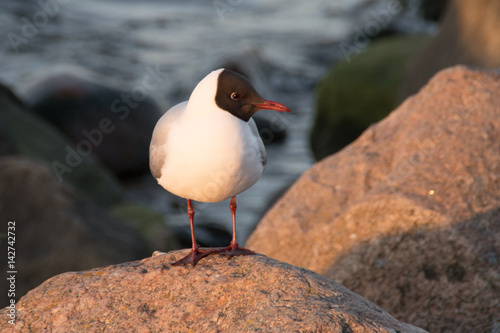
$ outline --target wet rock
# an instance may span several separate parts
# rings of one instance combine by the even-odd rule
[[[280,112],[274,111],[267,111],[260,113],[258,113],[252,117],[256,123],[260,135],[264,143],[265,144],[278,143],[282,143],[286,139],[287,135],[286,123],[282,116],[278,114]]]
[[[7,125],[3,120],[0,124],[0,156],[10,155],[18,153],[16,146],[13,141],[6,134],[6,127]],[[0,108],[6,108],[5,104],[9,102],[18,105],[22,105],[22,102],[19,100],[17,98],[10,89],[0,83]]]
[[[42,119],[28,111],[26,107],[12,91],[6,87],[0,85],[0,141],[3,145],[7,145],[8,154],[18,154],[45,161],[50,164],[52,171],[60,182],[68,182],[86,196],[102,205],[108,205],[122,200],[122,190],[115,178],[106,170],[101,167],[92,156],[83,156],[78,153],[77,148],[66,139],[59,131]]]
[[[200,246],[213,247],[223,247],[228,245],[232,239],[232,235],[229,231],[219,224],[203,221],[199,224],[197,220],[196,227],[196,238],[197,242]],[[188,248],[192,246],[191,230],[189,225],[172,225],[172,231],[175,235],[183,248]]]
[[[120,177],[134,176],[149,172],[149,145],[153,129],[160,115],[157,105],[148,95],[148,87],[154,79],[143,81],[143,85],[138,85],[127,91],[106,85],[93,79],[91,74],[82,70],[62,69],[40,77],[29,87],[25,88],[22,95],[27,104],[35,113],[54,125],[74,143],[78,152],[82,155],[94,155],[108,168]]]
[[[9,138],[4,135],[4,131],[1,129],[5,126],[0,125],[0,156],[12,155],[17,153],[17,151],[14,145],[10,140]]]
[[[224,332],[276,331],[283,332],[426,332],[418,328],[399,322],[390,316],[387,312],[341,286],[313,272],[277,261],[261,255],[236,257],[229,260],[225,257],[216,255],[205,258],[196,267],[188,266],[173,267],[167,265],[184,255],[186,251],[175,251],[134,262],[130,262],[86,271],[65,273],[52,278],[27,294],[17,305],[17,318],[13,332],[39,331],[62,332],[95,332],[104,330],[112,332],[207,332],[211,331]],[[0,324],[0,328],[12,327],[4,319]],[[0,310],[2,318],[7,318],[8,308]]]
[[[17,154],[18,150],[16,149],[15,145],[10,138],[6,136],[5,132],[5,125],[0,124],[0,156],[4,156]]]
[[[317,108],[314,124],[311,133],[311,146],[316,159],[321,159],[339,150],[356,139],[368,126],[382,119],[397,105],[398,91],[404,76],[408,60],[420,50],[430,39],[426,36],[405,36],[401,37],[388,37],[376,40],[362,53],[335,65],[318,86],[316,102]]]
[[[318,163],[305,173],[265,216],[247,242],[246,246],[265,255],[313,270],[337,281],[384,308],[401,320],[434,332],[491,332],[500,320],[500,229],[499,225],[500,187],[500,72],[484,72],[461,67],[454,67],[438,73],[417,95],[408,99],[385,119],[369,128],[350,146]]]
[[[439,32],[435,38],[412,60],[412,64],[407,73],[400,92],[401,100],[412,94],[416,93],[435,73],[444,68],[459,64],[488,69],[500,68],[500,36],[497,32],[500,28],[500,2],[487,0],[473,1],[461,0],[448,1],[442,18]]]
[[[119,218],[135,229],[138,230],[145,240],[148,245],[148,247],[152,252],[156,249],[163,251],[168,251],[181,248],[180,241],[172,228],[168,225],[163,216],[142,205],[132,202],[125,201],[109,207],[109,212],[113,215]]]
[[[0,158],[0,216],[3,220],[2,225],[6,226],[7,221],[15,221],[15,264],[19,273],[16,279],[16,295],[17,299],[46,279],[62,272],[86,269],[141,258],[149,252],[143,240],[136,231],[77,194],[69,185],[60,182],[55,178],[47,164],[20,157],[10,156]],[[0,279],[0,290],[3,295],[7,295],[7,279]],[[7,260],[0,260],[0,270],[7,272]],[[6,229],[5,227],[0,242],[6,244]],[[0,300],[3,307],[10,300],[4,296]]]
[[[420,2],[419,9],[420,13],[424,19],[432,21],[436,21],[440,20],[444,12],[446,7],[450,1],[448,0],[421,0]]]

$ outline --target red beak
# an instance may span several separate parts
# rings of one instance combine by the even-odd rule
[[[281,112],[290,112],[290,109],[284,105],[280,103],[268,100],[264,100],[264,101],[265,102],[256,104],[254,105],[260,109],[273,110]]]

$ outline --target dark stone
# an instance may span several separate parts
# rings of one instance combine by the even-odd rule
[[[419,8],[421,14],[424,19],[431,21],[439,21],[441,18],[449,1],[450,0],[421,0]]]
[[[54,275],[64,272],[87,269],[142,258],[150,253],[144,241],[137,231],[106,212],[101,208],[79,195],[67,183],[60,183],[53,175],[48,165],[28,159],[11,156],[0,158],[0,215],[4,220],[3,225],[9,221],[15,221],[15,232],[16,266],[19,272],[16,279],[16,298],[18,299],[28,291]],[[0,290],[3,295],[7,294],[6,279],[0,279]],[[0,269],[5,273],[8,269],[6,260],[0,260]],[[4,307],[10,299],[3,297],[0,301]],[[0,240],[6,251],[5,238]],[[4,229],[3,238],[7,229]]]
[[[231,240],[231,234],[220,226],[216,224],[195,224],[196,239],[198,244],[203,247],[223,247],[228,245]],[[190,248],[192,244],[191,237],[191,231],[189,225],[183,225],[181,226],[171,226],[172,233],[175,234],[176,238],[180,244],[181,247],[186,248]]]
[[[24,91],[23,95],[26,103],[35,113],[54,125],[63,133],[72,140],[79,152],[84,155],[93,154],[108,168],[121,178],[133,176],[149,172],[149,146],[153,129],[160,116],[159,110],[156,104],[147,94],[147,89],[142,86],[137,86],[128,91],[118,88],[107,86],[91,79],[83,72],[71,71],[54,74],[50,74],[38,80],[35,84]]]
[[[23,102],[8,88],[0,85],[0,136],[1,140],[7,147],[7,155],[14,153],[44,161],[50,164],[53,172],[58,178],[60,182],[68,182],[86,196],[101,205],[107,205],[115,203],[122,199],[122,190],[114,177],[105,169],[100,166],[92,156],[79,156],[76,164],[74,160],[70,167],[68,162],[69,151],[75,152],[77,148],[72,144],[55,128],[43,119],[28,111]]]
[[[260,111],[252,117],[256,124],[260,135],[264,143],[265,144],[278,143],[282,143],[286,139],[287,135],[287,126],[284,119],[281,113],[276,111],[271,111],[265,110],[264,112]]]

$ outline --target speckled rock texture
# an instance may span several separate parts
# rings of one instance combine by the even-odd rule
[[[251,249],[277,259],[315,271],[343,285],[384,308],[398,319],[434,332],[493,332],[500,324],[500,72],[480,71],[458,66],[441,71],[416,95],[408,99],[385,119],[369,128],[359,139],[338,153],[324,159],[305,172],[265,216],[245,245]]]
[[[167,265],[186,254],[186,249],[157,255],[138,261],[98,268],[87,271],[65,273],[51,278],[22,298],[17,305],[17,319],[13,332],[173,332],[388,332],[425,332],[419,328],[399,322],[382,309],[345,288],[311,271],[289,265],[261,255],[235,257],[230,259],[219,255],[213,255],[203,259],[195,267]],[[3,319],[0,326],[2,332],[13,328]],[[7,308],[0,311],[0,317],[6,318]]]

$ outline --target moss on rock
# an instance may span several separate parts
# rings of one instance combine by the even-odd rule
[[[427,36],[393,36],[374,41],[366,51],[354,57],[350,62],[344,61],[334,65],[326,77],[319,84],[317,90],[317,112],[311,135],[311,145],[316,158],[321,159],[339,150],[357,138],[369,125],[382,119],[397,106],[398,90],[403,78],[409,59],[421,49],[431,38]]]

